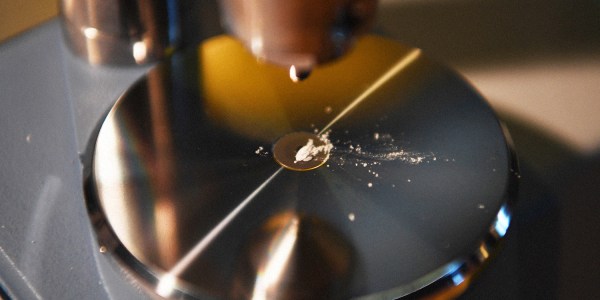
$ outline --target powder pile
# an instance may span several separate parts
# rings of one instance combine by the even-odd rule
[[[310,161],[317,156],[327,156],[332,149],[333,145],[328,139],[326,134],[319,138],[323,145],[315,146],[314,139],[309,139],[306,145],[302,146],[296,153],[294,163],[302,161]]]

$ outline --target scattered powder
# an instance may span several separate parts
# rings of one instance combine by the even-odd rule
[[[370,151],[363,150],[361,146],[350,144],[346,150],[335,151],[344,156],[353,156],[360,161],[360,166],[366,167],[364,160],[380,164],[380,162],[391,161],[401,161],[409,164],[416,165],[420,164],[424,162],[429,162],[429,160],[435,160],[435,156],[428,154],[403,150],[392,144],[387,144]]]
[[[255,154],[262,156],[266,156],[270,153],[262,146],[258,147],[255,151]]]
[[[331,148],[330,164],[344,168],[344,166],[352,166],[361,168],[374,180],[380,180],[386,176],[386,170],[382,167],[389,162],[399,162],[411,165],[416,165],[443,161],[450,162],[450,159],[438,156],[431,152],[421,152],[404,149],[394,137],[388,133],[379,131],[369,133],[369,135],[361,137],[362,144],[348,139],[345,140],[335,139],[335,147]],[[342,133],[349,134],[347,129]],[[360,181],[360,177],[355,178]],[[374,183],[370,183],[370,188]],[[409,178],[408,182],[412,182]]]
[[[397,161],[412,165],[417,165],[424,163],[437,162],[439,158],[433,153],[426,153],[414,151],[409,151],[399,146],[391,134],[387,133],[375,132],[362,138],[371,137],[371,141],[363,148],[361,145],[350,140],[342,141],[338,139],[335,142],[336,146],[328,139],[331,132],[330,130],[317,136],[322,143],[318,146],[315,145],[315,139],[309,139],[306,144],[299,149],[294,158],[294,163],[310,161],[323,154],[327,155],[331,153],[330,162],[325,166],[330,168],[330,164],[341,167],[348,165],[365,168],[372,177],[378,179],[382,178],[379,167],[388,162]],[[264,147],[260,146],[254,153],[267,156],[268,152],[264,151]],[[439,159],[446,162],[455,161],[447,158],[441,158]],[[310,124],[314,129],[315,135],[319,132],[318,128],[314,128],[314,124]],[[325,109],[326,114],[332,109],[328,105]],[[368,181],[367,186],[373,188],[373,183]],[[348,129],[343,132],[349,134]],[[411,183],[411,178],[406,181]],[[390,185],[395,188],[395,184]],[[357,180],[362,181],[358,177]]]

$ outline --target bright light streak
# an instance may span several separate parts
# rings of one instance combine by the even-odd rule
[[[166,275],[175,277],[179,276],[184,270],[190,266],[193,262],[206,248],[231,222],[275,177],[280,173],[283,168],[280,168],[274,173],[249,195],[222,220],[187,253],[182,259],[177,262],[173,268]]]
[[[259,270],[259,273],[256,279],[252,297],[251,300],[261,300],[271,298],[267,293],[272,286],[278,283],[283,272],[288,264],[290,256],[294,248],[297,238],[299,221],[295,216],[286,227],[281,234],[283,236],[280,240],[270,247],[269,258],[265,266]]]
[[[387,71],[372,84],[343,110],[328,124],[317,134],[320,135],[327,131],[334,124],[362,102],[375,91],[392,78],[398,73],[404,69],[418,58],[421,52],[421,49],[414,49],[405,56],[400,59]]]

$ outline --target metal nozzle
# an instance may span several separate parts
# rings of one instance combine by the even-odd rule
[[[287,1],[273,0],[222,0],[221,4],[224,21],[230,32],[237,36],[255,56],[270,62],[287,67],[294,66],[298,69],[309,70],[315,65],[327,62],[344,54],[350,47],[356,35],[366,30],[373,20],[378,0],[291,0]]]

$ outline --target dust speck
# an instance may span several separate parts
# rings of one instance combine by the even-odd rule
[[[348,215],[348,219],[353,222],[355,219],[355,214],[353,213],[349,213]]]

